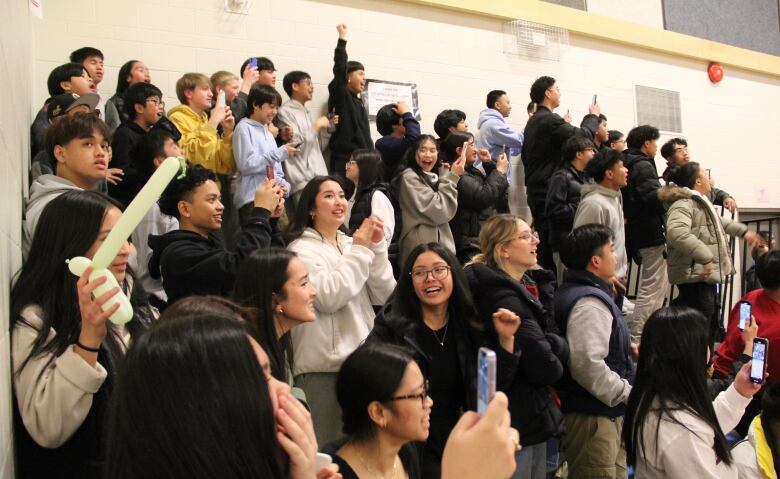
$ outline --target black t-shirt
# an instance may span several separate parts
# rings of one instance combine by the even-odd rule
[[[419,467],[419,462],[415,448],[410,442],[401,448],[398,454],[408,479],[423,479]],[[360,479],[348,463],[337,454],[331,454],[334,463],[339,466],[339,471],[343,479]],[[400,479],[405,475],[399,473],[397,477]]]

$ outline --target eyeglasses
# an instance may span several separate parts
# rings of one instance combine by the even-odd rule
[[[449,275],[450,267],[448,266],[437,266],[432,269],[428,270],[423,270],[421,269],[410,272],[410,274],[415,281],[426,281],[430,273],[435,280],[441,280],[445,279]]]
[[[524,241],[531,242],[534,238],[537,242],[540,238],[538,232],[534,231],[532,232],[525,232],[509,240],[510,241],[514,241],[512,240],[519,239]]]
[[[429,396],[430,389],[429,388],[429,382],[426,380],[423,385],[423,392],[418,394],[399,396],[393,397],[386,401],[391,402],[401,400],[416,399],[420,400],[422,406],[424,407],[426,398]]]
[[[158,107],[165,107],[165,102],[161,100],[154,98],[150,98],[145,101],[151,103],[154,105]]]
[[[345,164],[348,166],[353,166],[357,164],[357,161],[355,160],[350,160]]]

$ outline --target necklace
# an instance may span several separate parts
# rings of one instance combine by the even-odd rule
[[[377,475],[374,477],[381,479],[385,479],[383,475],[373,468],[368,465],[364,459],[362,455],[357,449],[353,447],[358,458],[363,466],[368,472]],[[394,460],[393,467],[392,475],[389,479],[396,479],[397,473],[397,460]]]
[[[444,332],[442,337],[440,340],[439,338],[436,331],[431,328],[432,329],[430,329],[436,340],[443,348],[446,337],[448,329],[448,321],[445,325]]]

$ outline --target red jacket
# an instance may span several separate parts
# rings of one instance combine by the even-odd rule
[[[780,382],[780,304],[768,297],[763,288],[749,293],[741,299],[752,302],[752,312],[758,324],[758,336],[769,339],[767,370],[769,376],[766,383],[771,384]],[[732,372],[732,363],[739,358],[744,349],[744,343],[741,332],[738,328],[739,312],[739,303],[730,312],[725,340],[718,347],[717,354],[714,359],[715,373],[716,377],[728,377]]]

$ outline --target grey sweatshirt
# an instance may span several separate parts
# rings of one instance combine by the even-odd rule
[[[38,220],[45,206],[54,199],[65,192],[70,190],[83,191],[78,187],[68,180],[51,174],[45,174],[38,177],[33,183],[30,189],[30,196],[25,206],[22,245],[23,255],[26,260],[34,235]]]
[[[313,122],[309,111],[304,105],[297,101],[291,99],[282,104],[277,115],[279,120],[292,127],[296,140],[304,142],[299,148],[300,152],[288,158],[283,164],[287,180],[291,185],[291,194],[300,191],[310,180],[316,176],[329,174],[322,154],[318,133],[313,127]]]
[[[621,192],[609,189],[598,184],[587,184],[582,187],[581,194],[581,200],[575,215],[573,228],[586,224],[601,224],[607,226],[613,231],[615,253],[617,258],[616,277],[625,279],[628,269],[628,260],[625,245],[625,224],[623,212],[623,202]]]
[[[596,297],[584,297],[576,302],[570,313],[566,331],[566,338],[570,347],[569,367],[573,379],[597,399],[608,406],[613,407],[621,403],[626,403],[632,388],[628,381],[622,378],[608,367],[605,360],[609,352],[609,341],[612,329],[612,315],[607,306]]]

